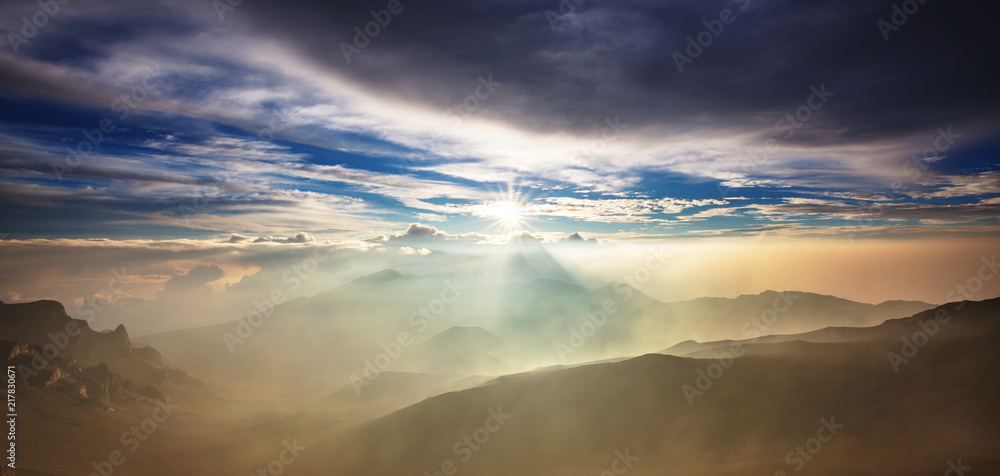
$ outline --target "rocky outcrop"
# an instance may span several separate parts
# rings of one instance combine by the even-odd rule
[[[112,331],[106,332],[95,332],[88,334],[81,334],[81,338],[86,340],[85,344],[81,347],[81,359],[86,360],[95,361],[118,357],[128,357],[132,352],[132,345],[124,325],[120,325]]]
[[[102,363],[96,366],[77,373],[72,377],[84,387],[88,403],[99,408],[108,408],[113,404],[126,404],[137,400],[135,391],[140,387],[124,379],[105,364]]]
[[[51,356],[47,359],[41,346],[32,346],[26,343],[20,342],[0,341],[0,363],[4,366],[11,365],[15,366],[16,372],[21,380],[31,386],[46,388],[66,376],[77,373],[80,369],[73,360],[57,356]]]
[[[156,365],[162,365],[162,357],[160,353],[152,347],[146,346],[144,347],[132,347],[132,354],[147,361]]]
[[[19,355],[28,353],[30,347],[25,343],[4,341],[0,341],[0,358],[8,361],[18,356]]]
[[[149,384],[137,384],[123,377],[103,362],[91,367],[81,368],[74,359],[58,356],[46,355],[42,346],[0,340],[0,365],[4,366],[11,365],[15,366],[18,380],[39,391],[50,392],[68,397],[80,404],[104,409],[108,409],[117,404],[127,404],[144,398],[163,399],[163,393]]]
[[[12,304],[0,303],[0,320],[3,324],[0,328],[0,337],[7,340],[39,344],[49,340],[48,333],[66,332],[65,326],[72,322],[77,327],[86,331],[92,331],[86,321],[73,319],[67,315],[63,306],[59,302],[47,300],[33,302]]]
[[[0,365],[14,365],[19,384],[70,403],[109,410],[118,405],[125,405],[141,400],[165,400],[164,393],[154,385],[176,384],[205,387],[202,382],[181,370],[163,367],[161,354],[151,346],[134,347],[125,327],[120,325],[112,331],[100,332],[91,329],[86,321],[71,318],[60,303],[53,301],[39,301],[34,303],[14,304],[0,303]]]
[[[0,303],[0,339],[46,347],[48,352],[79,360],[95,362],[112,358],[129,356],[132,351],[132,345],[125,327],[120,325],[113,331],[101,332],[91,329],[87,321],[73,318],[66,313],[64,307],[59,302],[43,300],[29,303],[10,304]]]

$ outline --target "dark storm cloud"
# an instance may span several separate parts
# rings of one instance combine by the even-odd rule
[[[997,7],[963,1],[905,0],[917,10],[885,40],[877,22],[893,18],[893,0],[793,2],[781,0],[637,1],[573,0],[442,2],[373,0],[340,2],[246,0],[220,13],[212,7],[228,0],[169,0],[147,5],[111,0],[70,4],[18,52],[0,51],[0,211],[21,237],[164,233],[174,236],[252,233],[256,236],[330,230],[381,233],[415,220],[463,221],[492,198],[482,185],[502,178],[547,191],[521,204],[525,208],[565,202],[551,217],[590,222],[653,223],[649,216],[614,211],[626,196],[675,203],[731,195],[748,195],[775,221],[802,214],[851,218],[858,212],[803,203],[774,204],[759,197],[875,197],[894,191],[893,201],[919,201],[920,207],[890,209],[879,220],[929,221],[986,220],[996,216],[995,157],[1000,100],[989,70],[999,51],[992,23]],[[37,5],[30,2],[0,4],[0,30],[13,33]],[[923,170],[913,178],[905,161],[936,143],[935,131],[954,127],[957,140],[916,165]],[[66,145],[79,144],[107,117],[115,126],[81,159],[67,157]],[[747,150],[763,145],[763,136],[778,139],[782,148],[762,164],[749,161]],[[469,98],[477,104],[472,114],[490,120],[450,121],[444,112]],[[416,237],[417,231],[383,236],[390,243],[472,236],[435,233]],[[345,58],[343,48],[373,24],[379,31]],[[121,117],[116,101],[138,88],[143,97]],[[759,219],[707,210],[692,221]],[[804,110],[810,118],[801,130],[777,121]],[[713,37],[711,45],[693,53],[691,38]],[[54,165],[73,162],[61,180],[51,174]],[[615,227],[582,229],[589,233],[625,232]],[[154,86],[145,88],[146,70],[156,71]],[[574,193],[608,193],[579,201]],[[906,179],[904,194],[888,187]],[[834,92],[814,106],[819,91]],[[488,99],[475,97],[490,82]],[[723,29],[717,38],[705,29]]]
[[[621,117],[635,132],[646,127],[672,134],[709,129],[715,133],[768,132],[777,120],[806,103],[813,87],[823,84],[837,96],[787,142],[819,146],[880,141],[955,124],[978,135],[995,134],[1000,95],[993,86],[990,59],[1000,54],[992,23],[999,7],[970,1],[926,1],[886,41],[876,22],[889,19],[902,0],[799,2],[776,0],[719,0],[695,2],[584,0],[569,13],[561,14],[572,1],[400,2],[401,9],[348,63],[343,50],[373,18],[370,12],[387,10],[387,0],[339,2],[302,0],[286,2],[243,2],[219,18],[210,1],[175,1],[135,9],[134,4],[111,2],[98,8],[103,15],[71,5],[23,49],[22,56],[57,67],[88,68],[117,48],[135,47],[134,53],[167,56],[177,52],[172,39],[188,37],[207,43],[237,32],[275,39],[310,56],[322,66],[380,94],[443,111],[474,93],[479,76],[489,76],[502,85],[479,113],[532,131],[591,133],[608,117]],[[163,84],[163,96],[197,102],[215,90],[213,84],[259,88],[274,87],[278,79],[220,57],[188,51],[185,62],[199,71],[195,78],[172,77]],[[109,94],[30,62],[0,57],[0,76],[6,92],[105,103]],[[675,53],[687,54],[688,37],[696,37],[725,10],[733,11],[734,20],[679,73]],[[1,22],[10,31],[17,31],[16,15]]]
[[[809,133],[794,137],[798,142],[870,141],[932,129],[942,124],[993,120],[1000,98],[987,71],[998,48],[992,23],[997,9],[992,3],[928,1],[885,41],[876,21],[891,18],[893,1],[881,0],[806,2],[752,0],[695,2],[617,2],[585,0],[570,14],[558,17],[554,30],[546,12],[559,12],[559,1],[517,2],[402,2],[402,9],[348,64],[339,45],[353,42],[356,26],[363,28],[387,2],[360,2],[246,2],[231,17],[252,17],[256,29],[285,38],[329,67],[383,93],[440,107],[463,99],[478,75],[491,74],[504,85],[490,113],[523,127],[553,131],[592,128],[608,115],[620,115],[636,126],[715,127],[750,130],[765,128],[806,101],[811,86],[823,84],[838,94]],[[726,8],[734,10],[735,20],[680,74],[671,54],[684,51],[688,36],[696,36]]]

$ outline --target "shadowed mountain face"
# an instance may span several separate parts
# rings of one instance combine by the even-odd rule
[[[71,318],[60,303],[53,301],[39,301],[30,303],[14,304],[0,303],[0,320],[3,324],[0,328],[0,339],[42,346],[49,345],[70,357],[86,360],[97,360],[108,357],[121,357],[130,355],[133,349],[128,335],[124,327],[120,325],[114,331],[102,333],[92,330],[87,321]]]
[[[706,298],[674,303],[662,303],[621,282],[592,290],[570,283],[545,278],[528,282],[499,282],[459,275],[407,276],[390,270],[360,279],[330,291],[278,304],[262,303],[261,312],[236,322],[138,338],[160,350],[168,361],[183,368],[239,379],[270,378],[273,374],[292,381],[311,381],[319,374],[341,384],[367,368],[437,373],[498,374],[555,364],[577,363],[654,352],[687,338],[702,339],[745,338],[751,332],[774,334],[808,331],[832,325],[873,325],[929,308],[929,303],[895,302],[872,305],[809,293],[772,292],[728,298]],[[763,317],[768,326],[746,327]]]
[[[870,327],[828,327],[804,333],[698,343],[689,339],[667,350],[684,356],[654,354],[491,377],[470,374],[489,365],[504,374],[550,327],[531,321],[528,300],[504,301],[503,291],[550,297],[559,304],[541,305],[549,313],[566,306],[575,311],[620,297],[604,324],[611,337],[592,335],[572,355],[600,355],[605,346],[636,342],[634,335],[657,332],[646,312],[653,308],[667,316],[664,325],[698,327],[690,322],[748,322],[759,332],[776,326],[781,319],[817,322],[806,313],[814,303],[836,303],[849,319],[870,319],[891,307],[922,307],[918,302],[875,306],[804,293],[776,293],[666,304],[610,287],[589,290],[558,281],[494,285],[454,282],[451,276],[414,277],[382,272],[327,293],[278,305],[229,355],[221,335],[215,344],[226,352],[219,361],[191,362],[221,372],[223,378],[162,367],[156,349],[133,346],[124,329],[99,334],[52,302],[0,306],[0,351],[12,365],[27,365],[71,323],[83,330],[44,369],[19,390],[32,421],[25,428],[23,454],[34,474],[75,474],[107,459],[108,451],[122,446],[122,430],[141,423],[169,401],[172,414],[138,451],[128,454],[125,474],[251,474],[278,458],[284,448],[301,448],[287,474],[319,475],[478,474],[592,475],[624,468],[631,474],[793,474],[798,469],[814,474],[905,474],[943,472],[955,456],[984,473],[1000,470],[1000,417],[994,408],[1000,392],[1000,299],[949,304]],[[354,328],[351,317],[367,311],[377,325],[408,324],[412,339],[405,344],[377,326]],[[175,345],[186,332],[188,351],[205,360],[205,328],[155,336]],[[345,349],[362,348],[352,337],[376,342],[378,352],[355,363]],[[476,301],[482,311],[459,326],[447,321],[477,308],[458,298],[494,299],[495,309]],[[228,359],[236,359],[274,378],[260,383]],[[390,361],[389,370],[365,374],[366,365],[382,362],[380,352]],[[52,440],[71,450],[56,459],[40,457],[53,451]],[[295,373],[299,384],[284,384],[278,372]],[[451,301],[435,315],[434,299]],[[696,316],[679,315],[684,308],[703,310]],[[577,323],[567,312],[552,318]],[[402,321],[395,313],[416,306]],[[359,381],[342,377],[351,372],[362,376]]]
[[[163,395],[157,387],[171,382],[200,385],[198,381],[188,376],[185,372],[163,366],[158,351],[149,347],[134,347],[123,325],[113,331],[98,332],[91,329],[87,321],[74,319],[67,315],[62,305],[53,301],[40,301],[31,303],[11,304],[0,303],[0,355],[5,366],[11,366],[19,382],[42,393],[64,401],[105,409],[110,408],[112,404],[128,404],[147,399],[164,399]]]
[[[270,455],[274,446],[283,444],[273,425],[261,425],[269,420],[259,417],[265,391],[256,388],[253,399],[237,398],[247,392],[241,387],[223,387],[214,382],[209,385],[179,369],[162,366],[159,353],[151,347],[134,347],[123,327],[104,333],[93,331],[86,321],[70,318],[58,302],[44,301],[21,304],[0,304],[0,362],[8,371],[8,389],[13,385],[17,415],[17,472],[6,470],[1,474],[52,475],[250,474],[257,446],[265,446],[260,455]],[[285,408],[285,403],[269,402],[268,409]],[[317,423],[333,427],[338,420],[321,420]]]
[[[502,377],[481,387],[435,397],[358,428],[317,443],[336,449],[329,453],[308,455],[300,465],[307,473],[326,468],[333,474],[369,475],[423,473],[458,467],[460,474],[598,474],[625,450],[635,459],[628,471],[637,474],[791,474],[804,467],[812,474],[910,474],[930,468],[948,469],[947,462],[958,456],[984,474],[1000,470],[1000,414],[995,410],[1000,393],[1000,298],[989,301],[957,303],[869,329],[855,329],[825,344],[800,340],[757,344],[722,361],[648,355],[624,361]],[[894,365],[891,354],[900,354],[908,362]],[[904,347],[907,341],[916,343],[912,353]],[[828,330],[811,334],[821,341]],[[802,457],[795,448],[808,448]],[[498,412],[504,424],[496,425]]]

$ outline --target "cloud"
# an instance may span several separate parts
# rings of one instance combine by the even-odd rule
[[[447,220],[447,216],[433,214],[429,213],[416,213],[416,219],[424,221],[443,222]]]
[[[452,234],[439,230],[433,226],[416,223],[411,223],[405,231],[394,233],[388,236],[380,235],[372,239],[373,242],[383,242],[396,245],[407,243],[464,242],[469,243],[476,243],[489,241],[489,237],[478,233]]]
[[[414,238],[437,237],[449,237],[449,234],[439,231],[435,226],[428,226],[417,223],[413,223],[408,227],[406,231],[393,237],[399,239]]]
[[[524,231],[498,234],[486,234],[474,233],[452,234],[432,226],[418,223],[414,223],[409,225],[405,231],[379,235],[362,241],[368,243],[399,248],[401,253],[408,254],[413,254],[411,250],[421,251],[418,246],[430,248],[426,251],[467,249],[468,244],[480,247],[484,245],[503,246],[513,244],[535,243],[540,244],[554,244],[569,238],[560,234]],[[598,241],[592,238],[584,241],[589,243]]]
[[[527,231],[522,231],[510,234],[507,238],[507,243],[527,243],[531,242],[536,243],[542,242],[544,238]]]
[[[54,236],[53,221],[73,236],[285,236],[306,229],[313,235],[352,239],[398,228],[408,219],[447,224],[455,217],[472,216],[493,199],[486,186],[501,181],[528,183],[546,195],[525,202],[524,215],[592,223],[663,227],[679,223],[712,225],[719,219],[780,221],[815,208],[819,218],[852,216],[856,204],[774,203],[754,198],[754,208],[712,212],[729,200],[706,201],[702,184],[720,182],[747,195],[820,199],[827,193],[871,192],[900,175],[899,160],[927,147],[928,134],[949,123],[962,135],[906,197],[939,202],[898,205],[890,213],[938,224],[944,209],[980,220],[993,212],[974,202],[998,188],[996,165],[981,159],[995,149],[998,91],[982,69],[982,58],[996,56],[1000,42],[982,41],[972,50],[963,39],[970,32],[992,32],[993,5],[940,4],[933,22],[910,23],[887,43],[872,25],[892,11],[893,0],[806,4],[782,0],[752,2],[734,25],[681,74],[671,58],[721,7],[711,2],[588,1],[553,27],[546,14],[557,6],[543,2],[443,2],[407,8],[374,46],[348,62],[335,44],[353,41],[354,27],[369,20],[369,8],[349,2],[246,2],[222,24],[200,0],[182,0],[141,7],[119,0],[68,8],[16,56],[9,47],[0,52],[1,106],[43,117],[45,128],[18,114],[0,124],[0,207],[18,236]],[[60,182],[52,177],[52,163],[65,160],[65,149],[109,116],[118,127]],[[111,106],[122,93],[142,84],[147,67],[160,72],[147,96],[121,120]],[[791,132],[778,127],[823,85],[836,94]],[[0,27],[15,32],[34,6],[10,1],[0,6]],[[482,76],[497,84],[487,99],[475,98]],[[926,68],[928,51],[948,51],[939,67]],[[955,163],[966,150],[978,153],[975,169]],[[779,141],[777,150],[756,154],[768,138]],[[471,94],[478,104],[470,111],[461,108]],[[455,240],[434,234],[419,239]],[[385,241],[417,238],[385,236]]]
[[[203,289],[205,284],[218,280],[224,277],[224,272],[218,265],[201,265],[190,269],[187,273],[175,276],[171,278],[164,283],[163,292],[165,293],[185,295],[193,291]]]
[[[370,253],[371,246],[360,242],[323,243],[315,242],[297,246],[272,246],[225,242],[213,238],[202,240],[116,240],[100,239],[0,240],[0,255],[11,268],[29,270],[0,276],[0,287],[10,293],[62,302],[71,316],[88,320],[96,329],[108,329],[124,322],[131,335],[219,323],[245,316],[254,310],[254,301],[260,301],[277,289],[290,298],[317,293],[361,276],[398,265],[405,256],[394,253]],[[318,255],[326,257],[308,278],[301,278],[302,264]],[[293,288],[288,276],[299,277],[298,285]],[[106,297],[114,303],[107,306]]]
[[[694,200],[670,198],[654,199],[597,199],[566,197],[549,197],[523,206],[522,215],[529,216],[556,216],[591,222],[616,223],[648,223],[662,220],[661,216],[677,214],[689,208],[729,204],[726,200],[708,199],[698,199]]]
[[[1000,171],[989,171],[967,175],[952,175],[938,174],[929,179],[921,181],[921,184],[932,189],[928,191],[910,191],[905,194],[915,198],[941,198],[972,197],[1000,193]]]
[[[257,238],[253,240],[253,243],[273,243],[294,244],[311,243],[315,241],[315,238],[304,232],[301,232],[293,236],[283,238],[279,237],[267,236]]]
[[[779,232],[789,231],[796,228],[790,225],[767,225],[767,226],[727,229],[721,229],[698,231],[691,232],[696,235],[706,235],[718,237],[736,237],[764,235]]]
[[[919,203],[881,202],[861,202],[849,203],[839,200],[805,199],[785,198],[782,203],[770,204],[755,204],[742,207],[749,214],[761,215],[773,220],[799,219],[822,220],[853,220],[859,225],[887,221],[924,221],[928,224],[948,222],[955,223],[969,223],[1000,218],[1000,204],[993,200],[984,200],[978,203],[950,205]]]
[[[425,248],[421,248],[417,249],[405,246],[399,248],[399,253],[406,255],[426,255],[431,253],[431,251]]]

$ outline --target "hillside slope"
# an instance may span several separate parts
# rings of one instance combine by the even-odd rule
[[[887,474],[942,473],[949,460],[961,455],[964,463],[986,473],[1000,471],[1000,412],[995,405],[1000,395],[1000,299],[974,303],[949,304],[940,308],[950,319],[896,371],[886,355],[900,352],[904,337],[912,340],[937,310],[860,331],[852,341],[835,343],[790,342],[754,345],[774,351],[751,352],[734,360],[698,394],[685,393],[685,384],[697,389],[699,374],[708,370],[716,361],[650,354],[625,361],[503,377],[488,385],[434,397],[354,430],[317,443],[330,450],[312,454],[301,463],[306,474],[325,468],[333,474],[386,475],[440,470],[450,460],[461,474],[494,475],[512,474],[593,475],[609,468],[618,450],[639,458],[628,470],[633,474],[792,474],[801,461],[811,474]],[[843,426],[807,460],[793,453],[825,427],[825,422]],[[501,427],[486,422],[496,411],[511,415]],[[475,451],[463,438],[478,433],[482,442]],[[490,425],[496,432],[481,432]]]

